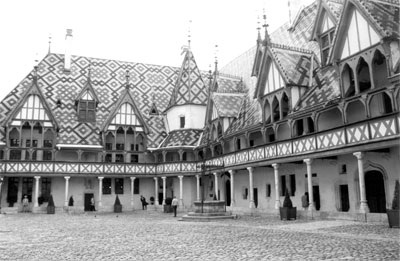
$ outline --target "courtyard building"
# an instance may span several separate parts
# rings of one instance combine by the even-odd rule
[[[301,9],[294,20],[271,33],[265,21],[255,35],[255,46],[220,69],[216,59],[214,70],[208,72],[199,70],[190,43],[184,51],[181,68],[70,55],[68,48],[65,54],[48,53],[0,104],[0,206],[2,212],[21,212],[23,196],[28,195],[30,212],[44,212],[51,194],[58,212],[66,211],[71,195],[76,209],[88,212],[92,196],[98,211],[112,211],[116,195],[120,199],[124,211],[141,209],[140,196],[144,196],[152,208],[162,208],[167,198],[178,197],[180,209],[191,210],[197,200],[224,200],[228,210],[238,214],[263,214],[277,215],[287,188],[300,216],[382,221],[392,201],[395,181],[399,179],[400,93],[399,5],[390,0],[319,0]],[[301,196],[308,192],[310,205],[306,210],[301,210]],[[72,30],[67,30],[66,42],[72,41]],[[201,168],[203,164],[210,166],[204,173]]]

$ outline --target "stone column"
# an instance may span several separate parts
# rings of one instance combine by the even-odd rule
[[[34,207],[38,207],[39,206],[38,202],[39,190],[39,184],[40,176],[34,176],[35,180],[35,188],[34,203]]]
[[[198,175],[196,175],[196,183],[197,199],[195,200],[200,201],[200,176]]]
[[[165,205],[166,193],[166,177],[161,177],[163,181],[163,198],[162,205]]]
[[[214,174],[215,182],[214,181],[215,185],[214,183],[215,187],[215,197],[218,201],[219,200],[218,193],[218,173],[212,173]]]
[[[68,205],[68,197],[69,185],[69,181],[70,177],[68,176],[63,177],[65,178],[65,197],[64,206],[67,207]]]
[[[255,208],[254,198],[253,183],[253,167],[248,167],[247,169],[249,172],[249,193],[250,199],[249,204],[249,208]]]
[[[180,192],[179,205],[182,206],[183,206],[183,176],[178,176],[180,184]]]
[[[231,198],[231,205],[229,206],[234,207],[235,207],[235,201],[234,184],[234,180],[235,170],[229,170],[231,182],[230,183],[230,188],[231,192],[230,190]]]
[[[311,211],[315,211],[315,208],[313,194],[312,177],[312,172],[311,167],[312,159],[310,158],[308,159],[306,159],[302,160],[306,163],[307,169],[307,181],[308,185],[309,203],[308,210]]]
[[[359,212],[362,213],[369,213],[369,208],[367,203],[366,194],[365,183],[364,168],[363,163],[364,153],[362,152],[356,152],[352,154],[357,158],[358,166],[359,179],[360,193],[360,207]]]
[[[137,177],[130,177],[131,181],[131,206],[133,210],[134,207],[134,182],[136,178]]]
[[[101,207],[102,205],[102,189],[103,181],[104,177],[98,177],[99,183],[98,201],[98,207]]]
[[[274,170],[274,174],[275,188],[275,209],[278,210],[279,210],[280,206],[280,196],[279,191],[280,193],[279,186],[279,174],[278,170],[279,168],[279,164],[275,163],[271,165],[272,166]]]
[[[155,199],[154,205],[159,205],[158,198],[158,178],[156,177],[154,177],[155,185],[155,192],[154,201]]]

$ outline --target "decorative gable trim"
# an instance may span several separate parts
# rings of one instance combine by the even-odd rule
[[[55,129],[58,130],[59,126],[54,116],[50,107],[46,101],[43,94],[38,85],[37,80],[38,76],[37,75],[37,71],[38,67],[36,66],[35,65],[33,80],[32,84],[29,86],[21,98],[16,104],[13,110],[9,113],[4,122],[6,125],[10,125],[12,121],[17,115],[23,107],[24,105],[27,101],[29,96],[34,95],[38,96],[41,104],[45,110],[45,112],[47,116],[52,123]]]
[[[93,100],[98,104],[100,100],[99,99],[93,87],[92,88],[91,77],[91,69],[89,68],[88,78],[86,83],[84,87],[83,87],[81,91],[77,96],[75,100],[78,101],[81,99],[85,99],[88,97],[85,97],[87,94],[91,96],[92,100]]]

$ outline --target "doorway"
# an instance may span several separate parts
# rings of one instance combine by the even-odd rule
[[[91,210],[90,206],[91,208],[91,198],[95,196],[94,195],[93,193],[85,193],[84,196],[84,211],[89,211]]]
[[[366,198],[369,209],[371,213],[386,213],[386,200],[384,184],[383,176],[381,172],[375,170],[369,171],[365,173],[365,178]]]
[[[227,180],[225,183],[225,192],[226,206],[230,206],[231,204],[231,191],[230,184],[231,186],[230,180]]]
[[[320,209],[320,199],[319,186],[313,186],[313,199],[315,204],[315,208],[318,212]]]
[[[258,206],[258,190],[257,188],[253,188],[253,192],[254,202],[256,209]]]
[[[340,188],[340,199],[341,207],[340,211],[345,212],[346,212],[350,209],[349,200],[348,185],[340,185],[339,190]]]
[[[19,178],[17,177],[9,177],[8,179],[8,183],[7,200],[8,204],[9,202],[9,207],[13,207],[15,202],[19,201],[18,200],[18,190]]]

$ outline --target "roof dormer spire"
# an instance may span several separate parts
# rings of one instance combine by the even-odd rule
[[[270,44],[270,38],[268,32],[268,27],[269,25],[267,23],[267,19],[265,11],[265,8],[263,8],[263,17],[264,23],[263,25],[265,33],[264,41],[266,44]]]
[[[258,34],[257,39],[257,43],[261,42],[261,36],[260,29],[261,31],[260,22],[260,16],[257,16],[257,29],[256,27]]]
[[[191,26],[192,20],[189,20],[188,35],[188,47],[190,50],[191,44]]]
[[[216,55],[214,55],[215,61],[215,74],[217,74],[218,70],[218,44],[215,45],[215,50],[214,54]]]
[[[48,48],[48,52],[50,55],[51,51],[51,40],[52,38],[50,33],[49,35]]]

